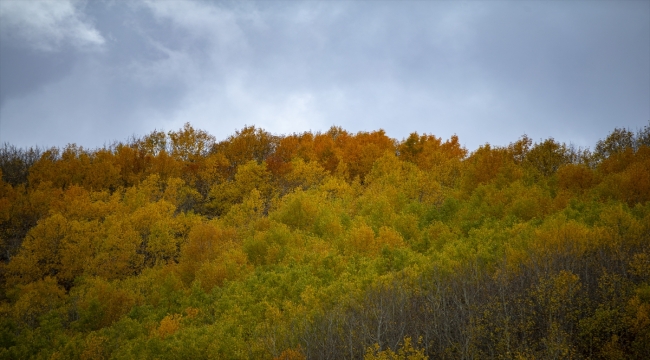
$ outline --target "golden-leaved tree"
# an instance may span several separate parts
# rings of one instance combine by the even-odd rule
[[[336,126],[325,132],[276,135],[250,125],[221,141],[189,124],[175,131],[157,131],[92,151],[72,144],[60,149],[0,149],[0,358],[143,358],[313,359],[336,358],[399,359],[518,358],[645,358],[650,342],[650,126],[637,133],[617,128],[592,151],[548,139],[535,142],[525,135],[504,148],[487,144],[469,152],[454,135],[449,140],[414,132],[401,141],[389,138],[383,130],[353,133]]]

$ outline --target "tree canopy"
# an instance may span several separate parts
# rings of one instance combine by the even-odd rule
[[[133,359],[347,359],[583,358],[587,359],[646,358],[650,340],[650,127],[637,132],[616,128],[591,151],[548,139],[535,142],[525,135],[507,146],[485,145],[469,152],[455,135],[446,141],[433,135],[414,133],[402,141],[388,137],[383,130],[353,134],[336,126],[325,132],[276,135],[250,125],[222,141],[188,124],[176,131],[160,131],[95,150],[80,147],[19,149],[6,143],[0,150],[0,358]]]

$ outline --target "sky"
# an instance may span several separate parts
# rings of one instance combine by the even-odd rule
[[[351,132],[382,130],[399,141],[413,132],[432,134],[447,139],[455,134],[466,148],[474,150],[484,143],[504,146],[526,134],[536,142],[551,137],[558,141],[591,148],[615,128],[628,128],[634,131],[650,124],[650,1],[217,1],[80,0],[36,1],[0,0],[0,142],[19,146],[62,147],[72,143],[91,149],[149,134],[154,130],[177,131],[187,122],[221,140],[250,124],[274,134],[327,131],[333,125]]]

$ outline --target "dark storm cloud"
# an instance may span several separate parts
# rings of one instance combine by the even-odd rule
[[[75,58],[72,51],[59,51],[74,49],[82,52],[100,49],[104,41],[100,34],[85,21],[83,14],[77,11],[71,2],[64,1],[56,2],[21,2],[8,0],[0,4],[0,107],[8,97],[21,96],[37,90],[42,84],[58,80],[70,72]]]
[[[156,129],[177,130],[186,120],[222,139],[249,123],[274,132],[323,131],[335,124],[352,131],[385,129],[389,135],[401,139],[413,131],[432,133],[446,138],[456,133],[471,150],[486,142],[504,145],[525,133],[537,140],[552,136],[559,140],[591,146],[615,127],[641,127],[650,120],[650,2],[296,2],[106,1],[100,2],[58,1],[58,8],[20,7],[23,2],[3,0],[0,10],[0,140],[20,145],[62,145],[73,142],[92,147]],[[42,23],[35,23],[28,14],[53,13]]]
[[[74,58],[72,53],[52,55],[5,42],[0,42],[0,80],[0,108],[3,104],[5,99],[9,97],[17,97],[25,95],[38,89],[40,85],[62,79],[72,68]]]

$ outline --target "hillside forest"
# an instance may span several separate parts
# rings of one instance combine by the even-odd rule
[[[250,125],[221,141],[187,123],[176,131],[159,131],[92,150],[71,144],[63,148],[19,148],[5,143],[0,150],[0,359],[613,359],[647,359],[650,342],[650,125],[636,131],[616,128],[590,150],[547,139],[536,142],[525,135],[506,146],[484,145],[469,152],[455,135],[445,140],[432,135],[413,133],[403,141],[390,138],[382,131],[351,133],[337,126],[325,131],[276,135]]]

